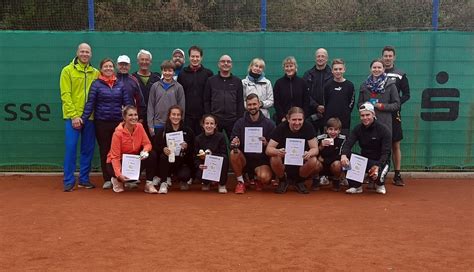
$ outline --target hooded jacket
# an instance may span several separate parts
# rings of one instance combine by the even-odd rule
[[[83,113],[85,105],[87,101],[90,87],[93,81],[99,77],[99,71],[90,65],[84,65],[80,63],[76,56],[70,63],[62,69],[60,77],[60,90],[62,105],[63,119],[70,119],[80,117]]]
[[[244,93],[243,92],[244,104],[246,98],[248,94],[255,93],[259,98],[262,103],[261,111],[265,117],[270,118],[270,115],[268,109],[273,106],[274,103],[273,90],[271,82],[263,76],[256,81],[253,80],[248,76],[242,80],[243,89]]]
[[[137,155],[143,150],[148,152],[151,151],[152,147],[151,143],[141,123],[136,123],[135,130],[131,134],[124,126],[124,121],[116,127],[112,137],[111,148],[107,156],[107,163],[112,163],[113,168],[116,176],[117,177],[121,175],[121,163],[123,154],[133,154]]]

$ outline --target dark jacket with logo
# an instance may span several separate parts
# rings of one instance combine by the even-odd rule
[[[392,141],[391,138],[391,133],[386,126],[382,125],[378,120],[374,120],[374,122],[367,127],[362,124],[358,124],[352,131],[346,142],[342,148],[342,154],[348,156],[351,154],[351,150],[355,143],[358,142],[361,149],[361,155],[369,159],[377,161],[379,166],[381,166],[387,162],[390,154]]]

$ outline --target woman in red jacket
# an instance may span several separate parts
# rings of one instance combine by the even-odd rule
[[[111,148],[107,156],[107,171],[112,176],[111,180],[113,185],[113,191],[118,193],[124,191],[124,183],[130,179],[122,174],[122,155],[127,154],[140,155],[141,159],[141,170],[146,168],[146,176],[145,193],[158,193],[152,182],[155,172],[155,167],[157,160],[156,154],[152,149],[151,143],[141,123],[138,122],[138,116],[137,109],[133,106],[126,106],[123,110],[123,121],[116,128],[112,138]]]

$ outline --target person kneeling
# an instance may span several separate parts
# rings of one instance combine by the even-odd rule
[[[341,151],[346,139],[345,135],[340,134],[342,125],[341,121],[337,118],[330,118],[327,122],[326,134],[322,134],[317,137],[319,146],[320,154],[318,159],[322,164],[322,168],[321,175],[327,175],[332,182],[332,190],[336,192],[340,190],[340,183],[342,175],[342,168],[340,160],[341,158]]]
[[[345,145],[343,146],[341,158],[341,165],[344,167],[350,167],[350,162],[348,158],[355,143],[358,141],[361,149],[361,156],[368,158],[366,172],[371,180],[376,183],[376,192],[380,194],[386,194],[386,189],[384,185],[384,181],[389,169],[389,164],[388,160],[390,155],[391,145],[391,134],[388,128],[383,124],[376,120],[374,106],[370,103],[364,103],[359,108],[359,113],[361,121],[352,131]],[[349,179],[348,180],[350,188],[346,190],[346,193],[353,194],[362,193],[362,183]]]
[[[147,180],[145,186],[145,193],[156,193],[158,192],[154,186],[152,180],[154,176],[155,172],[154,168],[157,160],[156,153],[152,149],[151,143],[142,125],[138,121],[138,116],[137,109],[133,106],[126,106],[122,111],[124,121],[117,126],[112,137],[111,148],[107,156],[106,167],[107,171],[112,177],[111,179],[113,187],[113,191],[119,193],[124,191],[124,183],[130,179],[121,173],[122,165],[122,155],[125,154],[140,155],[141,159],[141,170],[146,168],[146,176]]]
[[[244,171],[250,176],[256,176],[255,184],[257,192],[263,190],[264,184],[269,184],[272,178],[272,173],[268,158],[263,151],[268,142],[270,134],[275,127],[274,123],[269,119],[265,117],[260,109],[261,103],[258,96],[253,92],[246,97],[246,108],[247,110],[242,118],[238,119],[233,128],[231,136],[231,142],[230,163],[237,180],[237,184],[234,193],[241,194],[245,193],[245,187],[244,180],[242,175]],[[262,135],[258,139],[256,135]],[[245,143],[246,139],[251,143]]]
[[[321,164],[316,157],[319,151],[318,146],[313,127],[310,123],[304,121],[304,114],[303,109],[296,107],[292,107],[288,112],[287,119],[275,128],[271,135],[271,139],[267,146],[266,153],[270,158],[271,167],[279,180],[279,184],[275,192],[279,194],[285,193],[290,183],[293,183],[296,190],[300,193],[305,194],[309,193],[304,183],[307,178],[320,172]],[[304,139],[304,146],[303,163],[301,166],[293,165],[285,165],[283,161],[288,152],[293,152],[293,150],[286,150],[286,144],[287,140],[297,140]]]
[[[162,151],[159,157],[159,172],[161,180],[161,184],[159,189],[159,193],[164,194],[168,193],[168,187],[171,182],[171,175],[179,181],[180,185],[180,190],[184,191],[189,190],[189,186],[188,181],[191,177],[193,168],[194,134],[192,130],[184,125],[183,120],[183,109],[178,105],[174,105],[169,108],[168,113],[168,117],[165,124],[164,132],[154,136],[156,145],[159,151]],[[176,138],[184,140],[183,142],[176,142]]]
[[[202,178],[203,172],[207,167],[204,163],[207,155],[213,155],[222,157],[223,161],[219,181],[218,192],[223,194],[227,193],[226,185],[227,181],[227,176],[229,164],[228,160],[226,143],[224,134],[217,131],[217,120],[215,116],[210,114],[205,114],[201,120],[201,124],[204,131],[195,138],[195,165],[197,169],[196,178],[202,180],[202,191],[210,191],[211,180],[204,179]]]

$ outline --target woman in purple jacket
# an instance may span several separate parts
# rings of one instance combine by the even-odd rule
[[[111,178],[106,169],[106,163],[107,155],[110,149],[111,145],[112,136],[116,127],[122,122],[122,107],[134,104],[122,81],[117,81],[115,74],[115,66],[113,61],[109,58],[104,58],[100,64],[100,77],[92,83],[85,106],[83,114],[81,118],[84,120],[91,118],[93,113],[96,137],[99,147],[101,165],[104,181],[103,189],[108,189],[112,188]]]

